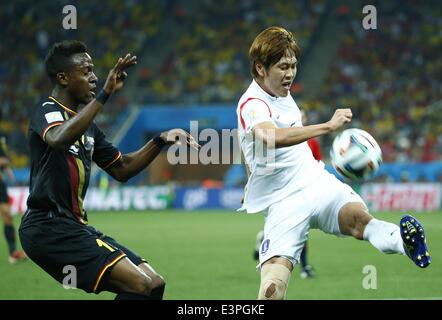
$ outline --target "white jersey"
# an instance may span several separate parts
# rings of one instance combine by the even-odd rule
[[[273,149],[263,154],[260,150],[261,146],[254,139],[252,129],[256,124],[271,121],[279,128],[302,126],[300,110],[290,94],[286,97],[273,97],[267,93],[254,80],[240,99],[237,107],[238,131],[241,148],[246,162],[251,172],[246,189],[243,206],[240,210],[245,210],[249,213],[256,213],[264,210],[274,203],[280,201],[289,195],[310,185],[325,171],[323,162],[315,160],[307,142],[288,147]]]

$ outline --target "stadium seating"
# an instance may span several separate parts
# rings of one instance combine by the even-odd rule
[[[328,121],[331,107],[352,106],[355,120],[353,124],[372,133],[380,143],[384,154],[384,162],[401,162],[430,163],[441,160],[442,141],[440,127],[427,107],[440,98],[441,39],[436,30],[442,19],[440,11],[432,10],[432,2],[416,5],[413,0],[378,3],[378,17],[379,29],[367,31],[361,28],[362,13],[341,9],[329,12],[327,0],[303,1],[272,1],[272,7],[259,0],[240,1],[224,1],[222,6],[216,1],[125,1],[107,0],[105,9],[91,2],[81,1],[77,4],[78,18],[78,30],[64,30],[61,26],[63,3],[56,5],[45,0],[31,7],[26,0],[0,3],[0,17],[3,33],[0,57],[0,88],[1,110],[0,129],[8,133],[14,165],[21,168],[28,165],[26,136],[28,116],[33,106],[50,92],[51,86],[44,73],[43,59],[50,45],[56,41],[76,38],[85,41],[91,49],[97,73],[102,81],[117,56],[129,51],[136,53],[139,57],[152,57],[153,61],[140,62],[127,87],[106,105],[106,112],[101,113],[97,120],[107,133],[119,121],[115,121],[132,103],[141,104],[171,105],[227,103],[235,107],[236,101],[250,81],[247,53],[251,41],[258,32],[271,25],[281,25],[294,32],[304,53],[311,46],[321,46],[320,42],[311,40],[323,31],[321,21],[326,16],[337,14],[339,19],[346,19],[347,28],[336,58],[328,68],[328,75],[313,97],[303,96],[302,86],[296,83],[293,90],[299,105],[309,111],[311,122]],[[425,172],[417,174],[407,168],[409,180],[437,180],[437,166],[428,165]],[[333,136],[320,138],[323,148],[329,145]],[[389,172],[397,181],[402,173]]]

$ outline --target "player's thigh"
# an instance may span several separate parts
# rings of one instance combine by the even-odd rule
[[[141,268],[137,266],[129,259],[126,257],[117,262],[103,280],[100,286],[101,291],[108,291],[116,293],[126,293],[149,294],[152,288],[152,280]]]
[[[148,262],[135,252],[114,239],[108,236],[103,236],[103,239],[107,242],[118,248],[127,255],[127,257],[133,264],[137,266],[151,279],[153,288],[164,285],[164,280],[162,276],[158,273],[155,270]]]
[[[163,277],[149,264],[146,262],[144,262],[138,265],[138,267],[146,273],[152,280],[152,288],[155,288],[160,287],[165,285],[165,281]]]
[[[359,208],[366,207],[365,203],[359,195],[348,185],[340,181],[331,174],[327,173],[320,181],[316,196],[315,208],[311,223],[311,228],[317,228],[327,233],[342,236],[350,235],[344,223],[341,229],[341,209],[350,203],[355,205]],[[350,207],[354,209],[353,205]]]
[[[20,228],[19,233],[22,246],[29,257],[37,264],[55,279],[62,284],[71,281],[68,284],[84,290],[84,291],[97,293],[101,291],[101,287],[102,281],[117,262],[126,257],[125,253],[108,243],[104,241],[88,226],[82,225],[69,219],[55,217],[40,223],[35,223],[24,228]]]
[[[309,225],[310,213],[309,208],[301,193],[296,193],[269,207],[266,213],[264,229],[264,239],[261,245],[259,252],[260,265],[274,257],[283,257],[289,260],[293,265],[298,263],[302,249],[307,239]]]

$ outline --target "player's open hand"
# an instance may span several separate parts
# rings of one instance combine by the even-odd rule
[[[129,52],[124,58],[120,57],[114,67],[110,71],[107,78],[104,86],[104,90],[109,94],[110,94],[119,90],[123,87],[124,81],[127,77],[128,73],[124,70],[136,64],[137,64],[137,56],[132,56]]]
[[[352,112],[350,108],[345,108],[347,109],[337,109],[334,114],[332,118],[328,121],[331,131],[335,131],[339,129],[345,125],[347,123],[351,122],[352,118]]]
[[[161,133],[160,137],[168,144],[176,144],[180,146],[184,144],[185,144],[196,150],[197,150],[201,147],[196,141],[189,133],[184,130],[177,128],[179,129],[172,129],[168,131]]]

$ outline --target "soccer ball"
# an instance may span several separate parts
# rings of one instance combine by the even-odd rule
[[[375,139],[367,132],[363,130],[355,128],[351,128],[343,131],[335,137],[330,153],[332,165],[339,174],[345,178],[352,181],[362,181],[377,171],[382,161],[382,151]]]

